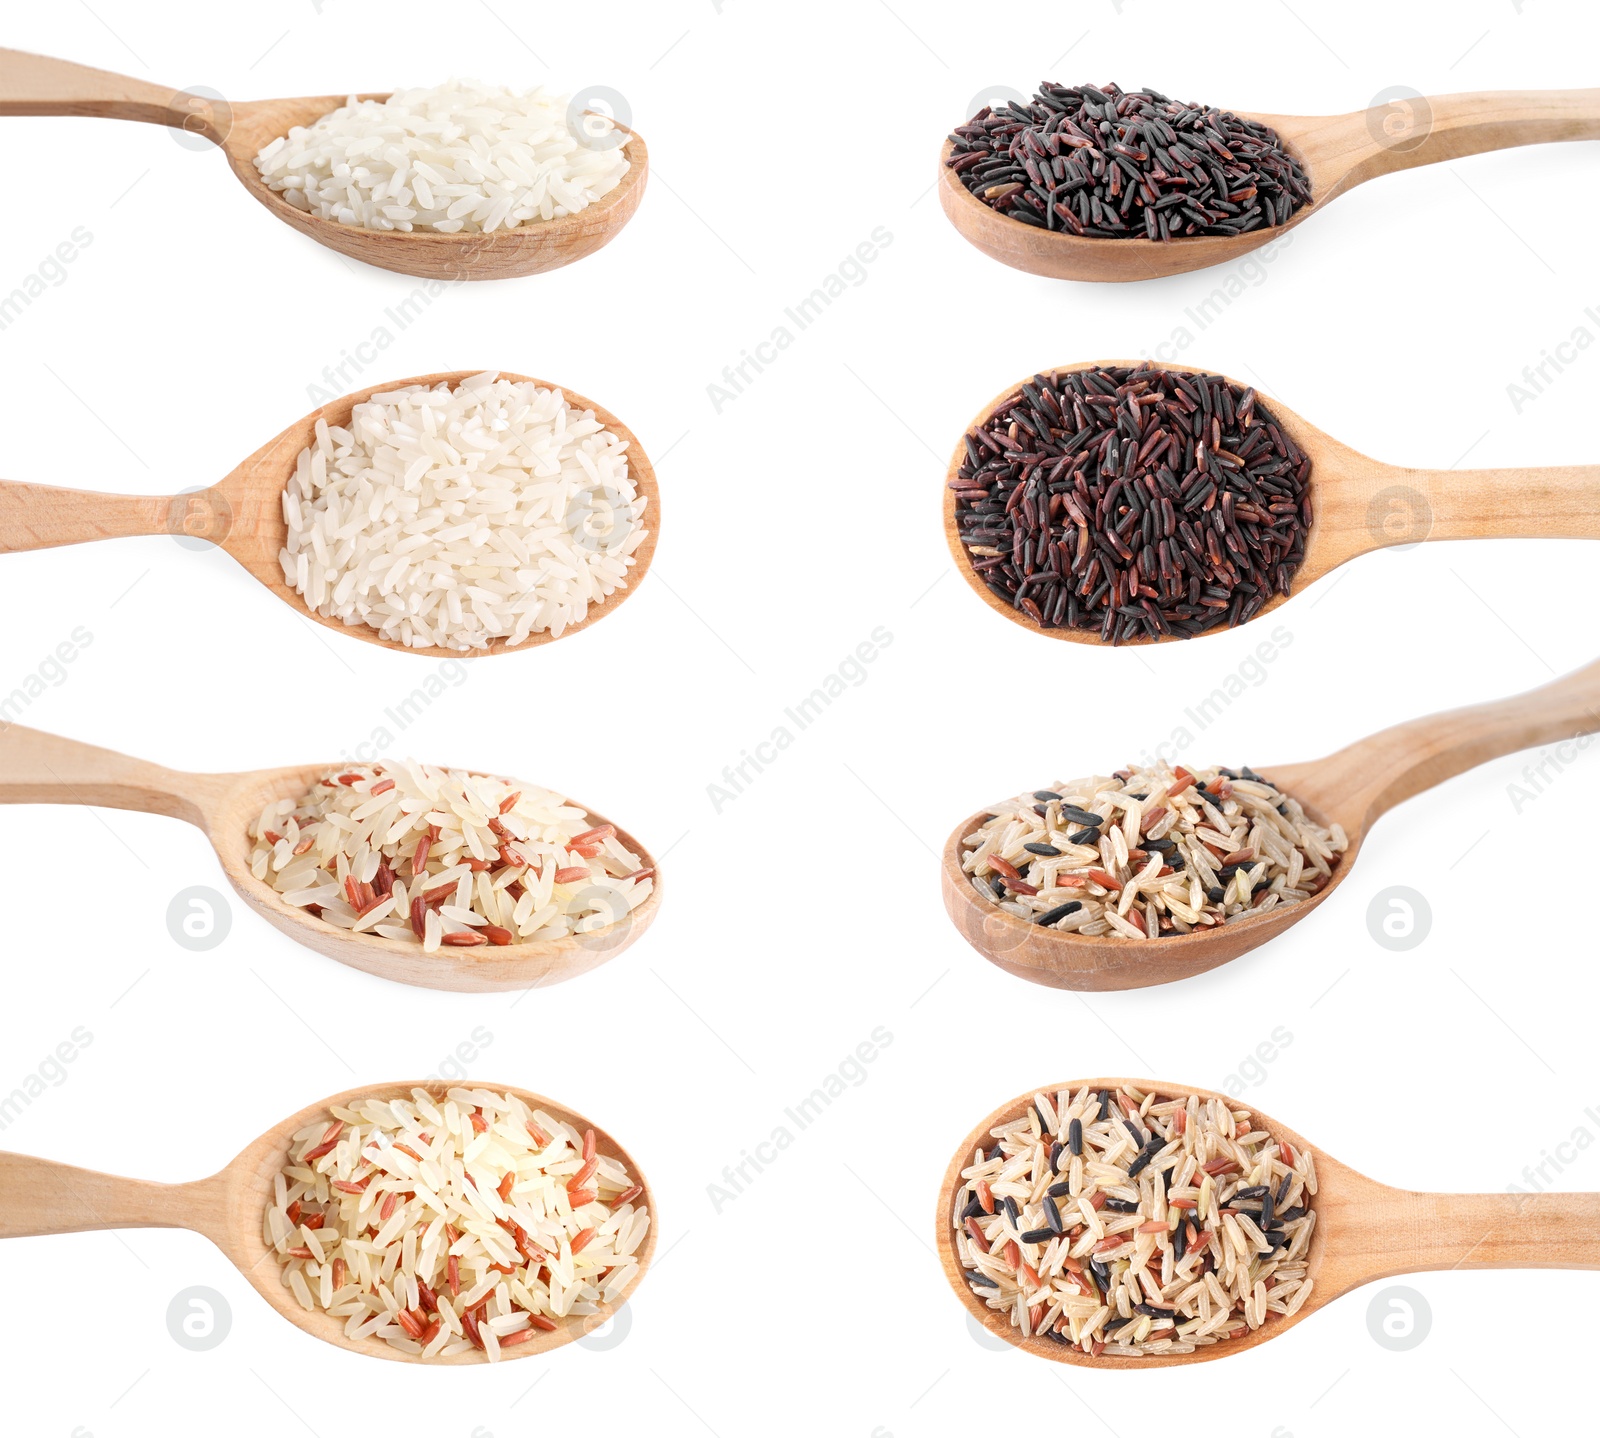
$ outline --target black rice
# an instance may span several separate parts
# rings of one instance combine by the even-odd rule
[[[1278,594],[1287,595],[1303,558],[1312,517],[1309,459],[1252,390],[1219,376],[1140,365],[1042,373],[1023,384],[965,437],[965,456],[953,481],[959,537],[976,573],[996,596],[1041,627],[1097,631],[1104,642],[1190,636],[1246,622]]]
[[[1153,90],[1125,92],[1116,85],[1070,87],[1043,81],[1032,103],[986,107],[954,132],[948,164],[972,194],[1002,215],[1033,227],[1092,238],[1165,240],[1195,235],[1234,235],[1285,224],[1312,197],[1309,179],[1271,128],[1211,106],[1176,102]]]

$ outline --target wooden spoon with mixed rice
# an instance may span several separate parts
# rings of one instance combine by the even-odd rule
[[[991,962],[1033,982],[1081,990],[1127,989],[1174,981],[1208,971],[1269,941],[1317,908],[1345,880],[1371,826],[1396,804],[1495,757],[1600,730],[1600,661],[1527,693],[1418,719],[1377,733],[1317,762],[1237,769],[1162,763],[1035,789],[967,817],[952,831],[942,854],[941,889],[946,910],[964,938]]]
[[[1199,1362],[1238,1353],[1278,1336],[1351,1289],[1394,1275],[1444,1269],[1523,1268],[1600,1269],[1600,1195],[1552,1193],[1436,1194],[1395,1189],[1367,1178],[1237,1098],[1190,1086],[1097,1077],[1050,1086],[1004,1104],[968,1134],[948,1166],[938,1199],[937,1245],[946,1277],[973,1317],[993,1334],[1040,1357],[1088,1366],[1149,1367]]]

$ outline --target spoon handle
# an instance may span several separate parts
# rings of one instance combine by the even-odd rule
[[[1317,1286],[1329,1285],[1329,1298],[1361,1284],[1406,1273],[1460,1269],[1600,1269],[1600,1193],[1515,1192],[1499,1194],[1436,1194],[1383,1189],[1381,1199],[1340,1206],[1336,1235],[1331,1227],[1325,1264]]]
[[[175,91],[129,77],[53,58],[9,49],[0,49],[0,115],[30,116],[69,115],[127,119],[184,128],[191,114]]]
[[[1600,538],[1600,465],[1572,465],[1521,469],[1421,470],[1385,466],[1364,477],[1364,482],[1340,497],[1340,510],[1360,510],[1339,518],[1354,520],[1362,531],[1358,553],[1427,540],[1494,538]],[[1532,377],[1529,383],[1542,387],[1543,381]]]
[[[92,805],[162,814],[203,824],[201,803],[210,789],[210,776],[180,773],[112,751],[12,724],[0,731],[0,803],[47,803]]]
[[[0,480],[0,553],[28,551],[102,539],[195,532],[189,520],[190,496],[124,496]]]
[[[1484,92],[1406,99],[1339,118],[1323,132],[1308,135],[1302,143],[1308,152],[1323,150],[1337,154],[1348,167],[1341,190],[1379,175],[1500,149],[1526,145],[1600,138],[1600,89]]]
[[[1308,778],[1295,784],[1296,793],[1362,832],[1388,809],[1471,768],[1507,754],[1547,743],[1562,746],[1540,766],[1529,788],[1538,794],[1550,776],[1576,756],[1561,743],[1600,731],[1600,660],[1545,685],[1515,696],[1431,715],[1384,730],[1308,767]]]
[[[0,1238],[32,1236],[118,1228],[151,1227],[200,1227],[197,1205],[209,1201],[208,1182],[180,1185],[169,1185],[119,1177],[24,1155],[0,1152]]]

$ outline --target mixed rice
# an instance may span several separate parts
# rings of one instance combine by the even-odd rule
[[[1030,923],[1089,936],[1105,935],[1138,940],[1174,935],[1232,922],[1280,904],[1304,902],[1325,888],[1349,842],[1339,824],[1325,828],[1308,817],[1299,802],[1247,767],[1197,769],[1163,766],[1135,767],[1031,792],[996,807],[964,841],[963,868],[984,900]]]
[[[1078,1089],[1036,1094],[1026,1114],[990,1130],[991,1148],[975,1150],[953,1204],[956,1252],[971,1292],[1028,1338],[1040,1338],[1099,1358],[1182,1353],[1237,1337],[1299,1310],[1313,1291],[1306,1260],[1316,1219],[1310,1203],[1318,1188],[1313,1157],[1254,1125],[1251,1113],[1220,1097],[1157,1095],[1126,1085],[1114,1090]]]
[[[434,767],[408,760],[397,764],[357,764],[330,770],[302,798],[271,801],[250,827],[252,873],[284,898],[338,928],[421,944],[424,950],[531,942],[593,932],[619,921],[645,901],[654,889],[654,871],[619,841],[613,824],[592,824],[587,813],[551,791],[513,780]]]
[[[342,1318],[347,1339],[373,1337],[412,1357],[453,1356],[477,1348],[491,1361],[573,1315],[593,1315],[618,1300],[641,1269],[635,1254],[649,1229],[650,1213],[640,1202],[642,1190],[618,1160],[599,1153],[593,1129],[583,1132],[511,1094],[452,1087],[442,1098],[419,1087],[408,1100],[369,1098],[338,1108],[295,1134],[263,1219],[263,1239],[281,1266],[283,1282],[303,1308]]]

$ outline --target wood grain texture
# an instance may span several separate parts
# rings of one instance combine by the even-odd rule
[[[1382,1279],[1410,1273],[1451,1269],[1600,1269],[1600,1194],[1435,1194],[1396,1189],[1364,1176],[1251,1105],[1204,1088],[1142,1079],[1091,1078],[1044,1085],[999,1107],[970,1132],[948,1165],[938,1195],[935,1240],[946,1279],[974,1319],[997,1337],[1033,1355],[1057,1362],[1114,1371],[1195,1364],[1242,1353],[1282,1335],[1351,1290]],[[1167,1097],[1194,1094],[1251,1109],[1256,1126],[1313,1155],[1319,1188],[1312,1205],[1318,1216],[1308,1255],[1308,1272],[1315,1290],[1293,1317],[1272,1316],[1260,1329],[1187,1354],[1097,1360],[1077,1349],[1043,1340],[1022,1341],[1007,1319],[979,1300],[966,1284],[956,1255],[952,1219],[962,1173],[994,1128],[1023,1114],[1037,1092],[1129,1085]]]
[[[353,1353],[408,1363],[420,1362],[376,1339],[350,1340],[343,1333],[344,1322],[322,1311],[305,1311],[281,1281],[281,1268],[262,1238],[263,1214],[272,1196],[274,1175],[282,1170],[294,1132],[311,1125],[332,1106],[344,1106],[361,1099],[407,1097],[419,1087],[442,1099],[448,1084],[418,1081],[361,1085],[307,1106],[251,1143],[217,1175],[196,1182],[168,1184],[117,1177],[29,1156],[0,1152],[0,1239],[123,1228],[158,1227],[190,1229],[207,1237],[227,1256],[271,1307],[305,1333]],[[638,1253],[640,1271],[616,1300],[593,1315],[573,1315],[529,1341],[506,1350],[503,1362],[546,1353],[593,1332],[611,1318],[635,1292],[653,1258],[660,1226],[656,1194],[637,1162],[609,1132],[564,1105],[535,1093],[495,1083],[475,1082],[472,1086],[512,1094],[579,1129],[594,1128],[598,1153],[619,1160],[644,1190],[639,1201],[650,1211],[652,1221]],[[428,1365],[486,1364],[487,1357],[477,1351],[427,1360]]]
[[[457,384],[483,371],[467,370],[432,374],[371,385],[318,408],[285,429],[208,490],[170,496],[121,496],[0,480],[0,554],[106,539],[165,533],[206,540],[220,546],[266,588],[305,617],[338,633],[402,653],[458,659],[511,653],[580,634],[615,611],[636,592],[653,561],[660,530],[660,495],[653,466],[633,431],[606,408],[562,385],[501,370],[502,378],[561,390],[570,406],[593,411],[600,424],[626,442],[629,474],[639,495],[647,501],[643,521],[648,533],[634,554],[626,585],[590,607],[582,620],[553,635],[548,631],[529,634],[519,645],[500,638],[483,647],[459,651],[441,646],[405,646],[364,623],[349,624],[314,612],[285,580],[278,556],[288,541],[281,494],[294,472],[299,452],[313,442],[318,418],[333,426],[347,426],[355,406],[375,394],[413,385]]]
[[[1162,242],[1145,239],[1105,240],[1041,230],[1004,217],[971,194],[946,164],[954,146],[947,138],[940,152],[937,189],[944,212],[962,236],[984,253],[1012,267],[1051,278],[1107,282],[1135,281],[1174,275],[1229,262],[1280,237],[1356,185],[1375,177],[1415,167],[1517,145],[1600,139],[1600,90],[1473,93],[1427,98],[1413,105],[1414,127],[1392,134],[1385,128],[1397,115],[1386,107],[1334,116],[1314,117],[1250,114],[1242,117],[1273,128],[1311,181],[1313,199],[1284,224],[1236,236],[1185,237]]]
[[[187,774],[14,724],[0,732],[0,803],[82,804],[162,814],[188,821],[204,831],[216,850],[226,877],[244,901],[277,929],[320,954],[378,977],[427,988],[464,992],[539,989],[582,974],[619,955],[651,926],[659,909],[663,881],[653,856],[637,838],[617,824],[617,839],[657,872],[650,895],[629,916],[593,933],[502,946],[450,947],[428,955],[418,944],[341,930],[290,904],[250,871],[248,826],[271,799],[301,797],[332,763],[228,774]],[[616,822],[574,800],[598,824]]]
[[[1317,428],[1275,399],[1262,394],[1262,404],[1310,458],[1313,520],[1303,561],[1293,580],[1291,599],[1346,562],[1381,549],[1431,540],[1498,538],[1600,538],[1600,465],[1493,470],[1433,470],[1396,466],[1367,457]],[[956,493],[950,488],[966,458],[965,437],[1017,397],[1030,375],[1005,388],[978,412],[954,445],[941,500],[946,546],[969,589],[991,610],[1031,632],[1069,643],[1102,645],[1098,631],[1042,627],[996,595],[976,572],[960,537]],[[1105,367],[1135,367],[1143,361],[1111,359],[1060,365],[1038,373],[1057,375]],[[1285,595],[1275,595],[1250,622],[1263,618],[1286,603]],[[1128,644],[1195,642],[1172,636],[1124,641]],[[1212,373],[1176,365],[1164,367],[1180,373]],[[1242,390],[1254,387],[1221,375]],[[1225,629],[1194,636],[1202,640]]]
[[[511,278],[554,270],[597,251],[613,239],[639,209],[648,177],[648,151],[642,138],[623,125],[630,168],[616,188],[579,213],[491,234],[373,231],[319,218],[296,208],[264,183],[253,162],[258,151],[296,125],[308,125],[348,102],[347,94],[244,102],[214,101],[61,60],[10,50],[0,50],[0,115],[89,116],[162,124],[204,137],[222,148],[235,175],[250,193],[280,220],[322,245],[374,266],[435,281],[452,282]],[[387,94],[358,94],[357,99],[386,100]]]
[[[1342,824],[1350,843],[1328,886],[1310,900],[1271,909],[1224,926],[1143,942],[1103,936],[1091,937],[1032,925],[979,898],[962,866],[963,842],[991,813],[985,809],[969,816],[953,829],[941,854],[941,896],[947,913],[966,942],[994,964],[1016,976],[1053,987],[1093,991],[1139,988],[1191,978],[1248,953],[1311,915],[1350,874],[1370,827],[1395,805],[1495,757],[1600,731],[1600,660],[1544,686],[1510,698],[1439,713],[1386,729],[1315,762],[1252,766],[1298,800],[1316,822]]]

